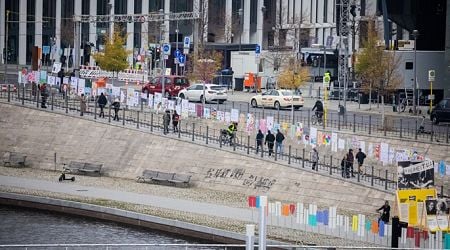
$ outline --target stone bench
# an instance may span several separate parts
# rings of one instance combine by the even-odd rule
[[[6,167],[25,167],[25,164],[27,156],[20,153],[14,152],[6,152],[3,156],[3,165]]]
[[[101,169],[103,165],[104,164],[96,164],[81,162],[71,161],[69,165],[65,165],[64,167],[64,171],[65,173],[78,174],[91,175],[95,175],[100,176],[101,174]]]
[[[142,174],[142,175],[137,177],[137,181],[140,182],[145,183],[145,182],[161,184],[171,184],[175,186],[179,185],[180,184],[186,187],[189,186],[190,181],[191,177],[190,175],[172,173],[168,173],[150,170],[144,170]]]

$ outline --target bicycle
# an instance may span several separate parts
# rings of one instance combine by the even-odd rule
[[[405,112],[407,105],[408,105],[407,100],[406,98],[402,98],[402,99],[399,104],[398,108],[399,112]]]
[[[311,123],[314,125],[321,125],[323,124],[323,120],[322,117],[318,117],[317,114],[313,114],[311,117]]]
[[[236,135],[236,133],[234,133],[234,137],[232,138],[230,134],[229,134],[227,130],[223,129],[222,128],[220,137],[219,139],[223,145],[225,145],[229,144],[231,147],[233,144],[237,144],[239,143],[238,139]]]

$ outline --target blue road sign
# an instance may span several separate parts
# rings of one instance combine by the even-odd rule
[[[185,58],[186,60],[185,55],[181,54],[178,56],[178,60],[180,64],[184,64],[185,62]]]
[[[190,48],[190,37],[184,37],[183,48]]]
[[[181,51],[178,49],[177,48],[174,52],[174,57],[178,58],[181,54]]]
[[[169,55],[170,55],[171,45],[169,44],[164,44],[163,46],[163,50],[164,54]]]
[[[50,52],[50,46],[42,46],[42,53],[45,54],[49,54]]]
[[[256,54],[260,54],[261,51],[260,46],[261,45],[256,45],[255,48],[255,52]]]

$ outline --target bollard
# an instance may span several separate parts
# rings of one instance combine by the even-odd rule
[[[206,134],[205,143],[208,144],[209,130],[209,126],[206,126]]]
[[[51,96],[51,109],[53,112],[54,108],[54,94],[52,91]]]
[[[222,133],[220,133],[219,138],[219,145],[221,149],[222,147],[222,137],[223,139]]]
[[[305,168],[305,148],[303,148],[302,151],[303,151],[302,154],[302,168]]]
[[[288,164],[291,164],[291,145],[289,145],[288,152]]]
[[[278,106],[277,113],[277,120],[279,124],[280,122],[280,109]]]
[[[338,113],[338,131],[340,131],[340,126],[341,124],[340,120],[341,118],[339,117],[341,117]]]
[[[333,161],[333,157],[334,156],[330,155],[330,169],[329,174],[332,175],[332,171],[333,163],[332,165]]]
[[[264,152],[264,146],[263,148],[264,143],[261,147],[261,158],[263,158]]]
[[[10,101],[10,86],[8,83],[7,87],[8,85],[8,94],[7,97],[9,103]],[[6,71],[5,74],[6,76]]]
[[[295,152],[295,159],[297,163],[298,161],[298,150],[296,147]]]
[[[385,170],[385,190],[389,189],[388,188],[388,170]]]
[[[124,107],[123,110],[123,114],[122,125],[125,126],[125,111],[126,107]]]
[[[415,121],[415,132],[416,130],[415,135],[415,140],[417,140],[417,136],[418,132],[417,134],[418,128],[418,123],[416,119]]]
[[[39,102],[40,90],[41,89],[37,88],[36,93],[36,106],[38,109],[39,106]]]
[[[275,142],[275,146],[274,144],[275,148],[275,151],[274,149],[275,155],[274,156],[274,160],[277,161],[277,146]]]
[[[374,168],[375,167],[371,166],[371,186],[374,186]]]
[[[402,138],[402,119],[400,119],[400,138]],[[417,131],[416,132],[417,134]]]
[[[196,140],[195,139],[195,123],[193,123],[192,130],[192,141]]]
[[[177,129],[178,133],[178,138],[181,138],[181,121],[179,121],[178,126],[178,131]]]
[[[431,126],[430,141],[433,142],[434,128],[433,122],[432,121]]]
[[[94,107],[94,119],[97,119],[97,103],[95,100]]]
[[[150,122],[150,131],[153,132],[153,113],[151,113]]]
[[[308,108],[307,115],[307,119],[308,127],[309,129],[311,125],[310,121],[311,115],[310,116],[310,111]]]
[[[255,231],[255,225],[251,224],[247,224],[246,227],[246,245],[245,250],[254,250]]]
[[[108,121],[110,124],[111,120],[111,105],[108,105]]]
[[[251,153],[250,152],[250,137],[248,134],[247,139],[247,154]]]
[[[25,84],[23,84],[22,93],[22,105],[24,105],[25,97]]]
[[[238,135],[235,135],[233,139],[233,143],[232,141],[233,145],[233,151],[236,151],[236,136]]]
[[[353,117],[353,133],[357,132],[356,131],[356,115],[354,112]]]
[[[440,198],[443,198],[444,196],[444,186],[440,186]]]
[[[369,115],[369,136],[371,133],[371,122],[372,118],[371,120],[371,115]]]
[[[140,124],[139,113],[141,112],[137,111],[137,121],[136,126],[138,130],[139,128],[139,122]]]

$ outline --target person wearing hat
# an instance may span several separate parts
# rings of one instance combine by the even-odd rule
[[[115,98],[114,103],[113,101],[112,106],[114,110],[114,119],[112,120],[116,120],[119,121],[119,117],[118,115],[120,108],[120,102],[118,98]]]

